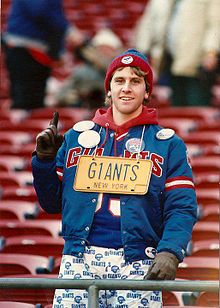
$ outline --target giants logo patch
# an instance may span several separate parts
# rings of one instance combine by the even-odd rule
[[[140,154],[142,159],[148,159],[152,161],[153,165],[152,172],[155,176],[160,177],[162,176],[162,166],[164,162],[164,158],[161,156],[155,153],[151,153],[148,151],[142,151]],[[94,155],[94,152],[90,153],[92,149],[85,148],[87,149],[82,149],[82,147],[77,147],[69,150],[67,157],[66,164],[66,168],[70,168],[76,166],[78,163],[79,157],[82,155]],[[127,150],[125,150],[124,153],[124,157],[127,158],[135,158],[137,157],[137,153],[131,153]],[[98,156],[102,156],[105,149],[101,148],[97,148],[99,149],[96,149],[96,155]]]
[[[82,151],[82,147],[77,147],[69,150],[67,157],[66,164],[66,168],[70,168],[77,165],[78,163],[79,157],[82,155],[94,155],[94,151],[93,153],[89,153],[91,152],[91,149],[86,148],[83,150]],[[96,155],[98,156],[102,156],[103,154],[104,149],[103,148],[100,148],[96,149]]]
[[[158,177],[161,177],[162,175],[162,169],[161,165],[163,165],[164,161],[163,157],[155,153],[151,153],[148,151],[142,151],[140,154],[142,159],[148,159],[152,161],[153,163],[152,174],[153,174]],[[127,150],[125,150],[124,153],[124,157],[129,158],[135,158],[137,157],[137,153],[131,153]]]

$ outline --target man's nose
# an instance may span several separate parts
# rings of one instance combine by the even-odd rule
[[[130,91],[130,81],[129,83],[128,81],[124,83],[122,89],[122,91],[126,92]]]

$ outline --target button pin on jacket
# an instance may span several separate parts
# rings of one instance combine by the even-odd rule
[[[100,136],[98,132],[92,130],[88,130],[81,133],[78,138],[78,143],[85,148],[92,148],[98,145],[100,141]]]
[[[95,131],[90,130],[93,129],[95,125],[96,124],[92,121],[88,120],[83,120],[85,121],[81,121],[74,124],[73,129],[76,131],[81,133],[78,138],[78,143],[85,148],[92,148],[98,145],[100,141],[100,135]]]
[[[78,132],[82,132],[92,129],[95,125],[96,124],[92,121],[88,120],[83,120],[85,121],[80,121],[74,124],[73,129]]]
[[[125,145],[126,148],[129,152],[134,153],[139,153],[144,150],[145,146],[145,145],[144,141],[138,138],[132,138],[128,140],[127,141]]]
[[[147,247],[145,250],[145,254],[150,258],[155,258],[156,254],[157,254],[157,250],[155,248],[151,247]]]
[[[164,128],[157,132],[156,137],[159,140],[166,140],[172,138],[175,133],[176,132],[172,129],[168,128]]]

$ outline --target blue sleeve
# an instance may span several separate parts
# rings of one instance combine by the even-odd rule
[[[38,198],[39,203],[43,210],[44,210],[48,213],[60,213],[62,208],[61,193],[61,184],[56,173],[56,160],[51,161],[47,161],[39,160],[37,156],[33,156],[32,161],[33,184]]]
[[[162,238],[159,243],[158,248],[158,252],[163,251],[167,251],[175,254],[179,261],[182,261],[185,255],[187,245],[191,238],[193,226],[196,222],[197,208],[197,203],[195,190],[193,180],[192,170],[188,160],[185,143],[180,138],[176,138],[170,149],[170,154],[168,158],[167,171],[167,176],[164,194],[163,213],[164,229]]]
[[[47,24],[50,29],[57,33],[64,34],[67,29],[69,25],[69,24],[65,16],[61,0],[48,0],[46,1],[44,0],[44,9],[42,10],[42,14],[45,24]]]
[[[43,26],[46,26],[46,28],[57,33],[57,34],[62,33],[62,34],[67,30],[68,26],[68,22],[65,16],[62,4],[62,0],[31,0],[33,1],[27,0],[20,0],[20,2],[18,1],[17,5],[20,5],[20,10],[22,7],[24,15],[25,13],[27,18],[32,18],[39,22],[39,25],[43,23],[42,27]]]
[[[60,0],[46,0],[48,1],[43,0],[44,2],[44,6],[45,6],[42,12],[41,18],[44,29],[47,29],[48,34],[47,39],[48,42],[50,46],[50,50],[48,51],[48,55],[57,60],[64,49],[65,44],[64,42],[65,34],[66,34],[69,27],[69,23],[65,17],[62,6],[62,1]]]
[[[65,153],[65,140],[58,152],[56,159],[52,160],[42,160],[38,159],[36,155],[32,157],[32,163],[33,183],[38,199],[40,206],[48,213],[60,213],[62,209],[62,184],[57,173],[57,169],[63,168],[63,164]]]

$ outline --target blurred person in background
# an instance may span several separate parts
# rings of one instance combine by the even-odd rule
[[[55,99],[57,102],[57,106],[63,106],[82,107],[90,109],[94,109],[103,106],[104,96],[103,84],[104,82],[106,69],[114,57],[121,51],[122,43],[118,36],[108,28],[103,28],[98,31],[90,41],[85,41],[85,43],[74,50],[74,56],[80,60],[79,65],[74,68],[72,75],[66,80],[57,93]]]
[[[13,0],[11,6],[8,18],[6,31],[3,33],[2,40],[5,50],[6,64],[9,76],[10,84],[10,94],[12,102],[11,108],[30,110],[36,108],[44,107],[44,100],[47,80],[51,74],[52,68],[56,65],[62,65],[61,56],[67,42],[73,47],[81,44],[83,37],[82,33],[75,27],[69,24],[64,14],[62,0]]]
[[[145,10],[136,27],[134,35],[135,45],[138,49],[149,56],[156,75],[158,84],[171,86],[172,92],[171,102],[173,106],[196,105],[210,105],[212,97],[212,87],[215,82],[219,64],[220,40],[220,0],[169,0],[165,1],[161,0],[151,0],[147,5]]]

